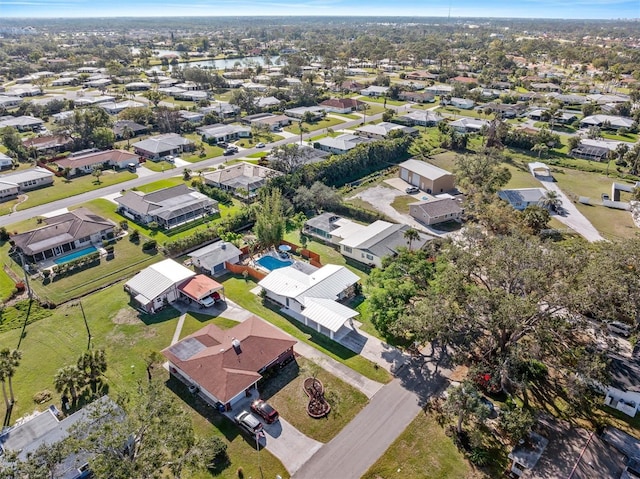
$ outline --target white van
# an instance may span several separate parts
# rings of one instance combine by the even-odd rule
[[[624,337],[630,337],[632,329],[630,325],[615,321],[607,324],[607,329],[612,333],[617,334]]]

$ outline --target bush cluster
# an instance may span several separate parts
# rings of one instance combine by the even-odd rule
[[[54,277],[62,277],[76,272],[83,269],[94,266],[100,262],[100,252],[94,252],[66,263],[54,265],[51,269]]]

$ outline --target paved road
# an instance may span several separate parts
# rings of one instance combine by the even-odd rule
[[[406,428],[421,411],[424,404],[428,397],[441,390],[447,383],[446,378],[436,371],[432,364],[417,363],[403,367],[396,379],[386,385],[373,397],[368,405],[330,442],[325,445],[302,466],[291,478],[296,479],[314,479],[325,478],[358,479],[382,456],[392,443]]]
[[[0,217],[0,226],[4,226],[34,217],[43,215],[51,211],[59,210],[102,197],[118,193],[122,190],[137,187],[168,176],[182,175],[184,168],[197,169],[199,170],[217,166],[227,161],[245,157],[250,154],[265,151],[265,148],[250,148],[242,151],[232,156],[221,156],[195,163],[191,163],[187,166],[181,166],[165,172],[147,172],[141,177],[125,182],[90,191],[42,205],[15,212]],[[298,142],[300,138],[299,134],[268,144],[266,150],[280,145]],[[336,127],[341,129],[356,126],[362,124],[362,119],[348,121]],[[317,130],[303,135],[303,140],[319,135],[323,130]],[[367,121],[379,119],[383,114],[367,116]]]
[[[556,182],[545,181],[541,181],[542,186],[549,191],[555,191],[562,200],[562,207],[566,212],[564,216],[558,215],[552,216],[581,235],[590,242],[603,241],[604,239],[597,230],[590,222],[577,208],[571,200],[559,187]]]

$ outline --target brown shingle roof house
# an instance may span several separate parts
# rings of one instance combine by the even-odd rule
[[[171,374],[190,384],[198,386],[202,396],[213,405],[220,403],[225,405],[227,409],[245,396],[245,391],[255,387],[263,372],[271,367],[281,364],[293,358],[293,348],[297,341],[254,315],[232,328],[223,330],[212,324],[201,329],[161,352],[169,361]]]

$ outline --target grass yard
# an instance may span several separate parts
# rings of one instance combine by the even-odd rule
[[[0,302],[4,302],[9,299],[12,295],[16,285],[12,278],[2,269],[0,271]]]
[[[378,382],[386,383],[390,381],[391,377],[387,371],[378,367],[372,362],[360,356],[324,335],[291,318],[282,315],[277,307],[263,304],[262,299],[256,295],[252,294],[250,290],[256,287],[256,283],[251,279],[245,280],[239,276],[228,276],[224,283],[226,296],[243,308],[263,318],[296,338],[312,346],[363,375]]]
[[[416,198],[406,195],[400,195],[395,198],[391,205],[395,210],[401,213],[405,214],[409,214],[409,204],[417,202]]]
[[[142,316],[128,305],[128,295],[122,290],[122,284],[118,284],[85,298],[83,306],[91,333],[93,347],[104,348],[107,354],[108,369],[105,375],[109,394],[115,398],[120,392],[134,394],[139,382],[147,382],[146,368],[144,358],[148,352],[161,350],[169,345],[177,324],[179,314],[174,308],[168,308],[153,316]],[[79,355],[87,349],[87,334],[79,306],[69,304],[47,312],[51,315],[28,326],[20,347],[23,353],[22,361],[15,374],[13,382],[17,400],[12,417],[12,421],[37,409],[44,410],[51,404],[56,404],[60,409],[60,395],[54,391],[53,381],[56,371],[66,365],[74,363]],[[215,477],[221,479],[237,479],[237,469],[242,467],[247,477],[259,477],[260,471],[257,453],[251,444],[231,422],[202,403],[194,404],[195,399],[179,381],[169,379],[166,384],[187,411],[191,413],[197,435],[205,436],[214,435],[223,438],[228,445],[229,465],[216,475],[207,471],[197,472],[190,476],[196,479],[205,479]],[[289,477],[281,463],[265,449],[260,454],[260,466],[268,478],[278,474],[285,478]],[[16,347],[21,331],[16,329],[5,333],[0,333],[0,344]],[[47,389],[53,393],[52,400],[37,406],[32,399],[34,394]],[[155,374],[163,378],[169,377],[164,369],[158,369]]]
[[[165,161],[154,161],[148,160],[141,164],[146,168],[155,172],[162,172],[176,168],[175,164]]]
[[[629,142],[634,143],[638,141],[638,134],[634,133],[627,133],[623,135],[616,133],[604,131],[601,131],[602,138],[612,140]],[[630,149],[633,145],[629,145]]]
[[[456,117],[468,117],[482,119],[490,119],[491,115],[487,116],[482,113],[477,111],[474,109],[468,109],[468,110],[457,108],[450,106],[442,106],[434,110],[440,113],[447,113]]]
[[[368,402],[367,397],[355,388],[327,372],[315,363],[299,356],[296,361],[292,362],[280,371],[277,376],[272,377],[259,386],[261,397],[268,401],[279,413],[285,419],[304,434],[318,441],[325,443],[329,441],[334,437],[357,415]],[[308,398],[302,387],[304,379],[314,376],[322,381],[325,392],[325,397],[332,409],[327,417],[322,419],[313,419],[307,414],[306,409]]]
[[[330,115],[334,116],[338,116],[343,118],[352,120],[361,118],[361,116],[356,114],[351,113],[347,114],[343,113],[339,113],[331,112]]]
[[[364,475],[362,479],[390,479],[394,478],[431,479],[461,479],[475,477],[473,469],[464,457],[457,449],[452,440],[446,436],[444,429],[438,424],[434,416],[430,414],[421,413],[396,440],[385,453]]]
[[[183,136],[193,141],[197,146],[194,152],[188,154],[186,153],[179,156],[186,161],[193,163],[205,160],[214,157],[218,157],[223,155],[224,151],[223,149],[217,146],[212,146],[207,143],[202,141],[201,137],[196,133],[191,133]],[[200,151],[200,144],[206,153],[202,157]]]
[[[255,153],[248,155],[247,154],[247,158],[252,158],[257,159],[262,158],[268,155],[269,153],[266,151],[262,151],[260,152]]]
[[[217,316],[212,316],[204,313],[192,312],[186,313],[186,315],[180,337],[181,339],[193,333],[210,324],[214,324],[221,329],[229,329],[239,324],[239,322]]]
[[[332,128],[341,124],[344,123],[342,120],[335,118],[327,117],[316,122],[310,123],[303,122],[302,125],[310,132],[320,130],[326,128]],[[296,122],[286,127],[285,126],[284,130],[294,134],[300,135],[300,123]]]
[[[282,140],[284,137],[271,132],[264,134],[258,134],[249,138],[243,138],[234,143],[241,147],[250,148],[254,148],[256,144],[261,142],[266,143],[270,143]]]
[[[375,103],[385,105],[399,106],[403,106],[407,103],[405,101],[393,100],[388,98],[380,97],[366,97],[361,100],[370,103]]]
[[[29,197],[26,201],[18,205],[17,209],[22,210],[84,193],[88,191],[101,188],[131,180],[137,178],[136,174],[126,171],[118,172],[108,171],[104,171],[98,184],[95,177],[91,175],[82,176],[68,180],[61,177],[55,177],[53,186],[30,191],[26,193]]]
[[[166,178],[142,185],[135,188],[135,190],[145,193],[149,193],[155,191],[165,188],[176,186],[185,182],[182,176],[172,176]]]
[[[114,259],[108,260],[101,258],[100,264],[52,281],[45,282],[41,279],[30,281],[31,286],[35,291],[39,298],[48,300],[56,304],[60,304],[74,298],[81,297],[92,291],[121,279],[129,277],[145,267],[165,258],[157,253],[153,254],[143,253],[140,246],[130,242],[126,237],[116,242]],[[23,274],[20,266],[11,259],[8,255],[10,245],[8,243],[0,247],[0,260],[11,268],[14,273],[19,277]]]
[[[365,115],[368,117],[382,113],[386,110],[381,104],[375,104],[367,103],[368,108],[364,111],[359,111],[360,114]]]

